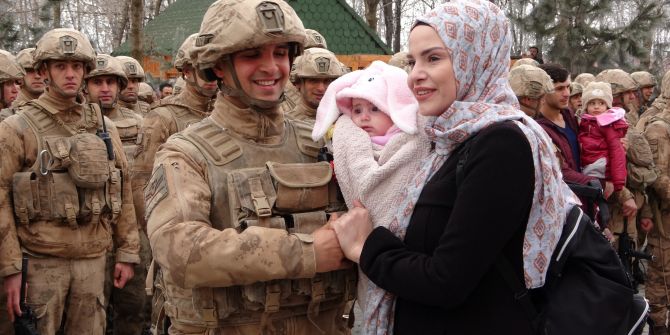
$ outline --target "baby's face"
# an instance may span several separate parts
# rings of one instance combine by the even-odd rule
[[[371,136],[383,136],[393,125],[393,121],[387,114],[380,110],[374,105],[365,99],[353,98],[352,101],[352,111],[351,118],[356,125],[367,132]]]
[[[608,109],[607,105],[605,101],[601,99],[594,99],[590,100],[587,106],[587,113],[591,115],[596,116],[601,114],[608,110]]]

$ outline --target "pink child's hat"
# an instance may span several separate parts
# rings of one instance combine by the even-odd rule
[[[352,105],[352,98],[359,98],[367,100],[376,106],[383,112],[390,116],[396,127],[408,134],[415,134],[417,130],[417,123],[418,103],[407,85],[407,73],[403,70],[380,61],[374,61],[368,68],[351,72],[340,77],[329,85],[317,109],[316,120],[312,135],[313,140],[317,141],[323,137],[331,126],[341,114],[351,115]]]

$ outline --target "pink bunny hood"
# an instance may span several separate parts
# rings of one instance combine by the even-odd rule
[[[376,106],[383,112],[390,116],[395,126],[404,132],[410,134],[417,134],[417,123],[418,103],[407,85],[407,73],[401,69],[392,66],[380,61],[374,61],[368,68],[351,72],[340,77],[329,85],[317,109],[316,120],[312,134],[312,138],[316,141],[322,138],[341,114],[351,115],[352,105],[352,98],[359,98],[367,100]]]

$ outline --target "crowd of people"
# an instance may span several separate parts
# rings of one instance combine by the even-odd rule
[[[537,330],[494,264],[504,256],[530,293],[546,284],[547,258],[553,253],[568,211],[573,205],[592,206],[590,200],[576,197],[567,185],[586,185],[600,189],[610,208],[594,222],[615,247],[623,230],[655,257],[648,264],[645,293],[651,307],[650,334],[668,334],[670,243],[670,74],[666,73],[659,86],[653,74],[612,69],[596,74],[572,74],[561,65],[544,61],[537,47],[510,66],[511,38],[508,19],[496,5],[484,0],[453,0],[417,19],[409,34],[409,50],[351,72],[329,49],[323,35],[304,26],[294,10],[282,0],[217,0],[207,10],[199,32],[187,37],[173,59],[179,81],[152,88],[140,63],[131,57],[98,54],[82,32],[64,27],[48,31],[35,45],[14,55],[0,49],[0,262],[0,334],[13,334],[12,322],[31,308],[39,334],[348,334],[356,313],[364,334],[536,334]],[[28,284],[23,302],[22,281]]]

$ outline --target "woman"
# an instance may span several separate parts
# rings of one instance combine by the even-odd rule
[[[511,41],[507,19],[499,8],[487,1],[471,1],[455,0],[428,13],[414,25],[409,37],[409,58],[412,69],[407,82],[419,102],[421,114],[427,118],[424,131],[435,144],[435,148],[405,192],[396,218],[373,229],[366,209],[360,203],[333,223],[345,255],[357,263],[375,285],[370,285],[363,313],[366,334],[532,334],[531,324],[494,265],[501,256],[510,262],[519,278],[525,278],[527,288],[543,286],[547,270],[546,265],[561,231],[571,194],[564,184],[549,138],[537,124],[522,113],[507,80]],[[460,145],[475,135],[459,185],[455,184]]]

